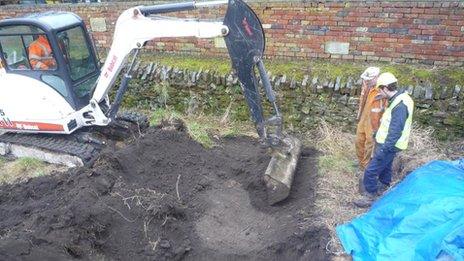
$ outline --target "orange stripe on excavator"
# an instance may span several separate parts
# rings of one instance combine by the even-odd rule
[[[0,121],[0,129],[9,129],[13,130],[17,129],[21,130],[42,131],[64,131],[63,125],[57,124],[46,123],[34,122],[12,121],[9,125],[4,122]]]

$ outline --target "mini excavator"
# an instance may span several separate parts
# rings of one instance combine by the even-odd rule
[[[162,38],[194,37],[201,38],[224,37],[233,68],[238,78],[258,134],[262,142],[267,145],[272,156],[264,177],[268,193],[268,202],[273,204],[285,199],[289,194],[301,147],[300,140],[282,133],[282,117],[263,62],[265,39],[262,26],[257,16],[248,5],[241,0],[172,3],[150,6],[137,6],[124,11],[117,20],[112,44],[103,67],[99,64],[94,44],[81,18],[71,12],[48,12],[7,19],[0,21],[0,120],[0,130],[5,132],[0,138],[0,155],[10,154],[16,157],[35,157],[48,162],[77,166],[86,164],[94,159],[104,144],[92,134],[96,129],[103,130],[116,129],[123,133],[137,127],[139,131],[149,127],[145,116],[134,113],[118,113],[121,102],[128,86],[136,57],[147,42]],[[223,21],[203,21],[165,17],[161,14],[225,5],[228,7]],[[41,36],[45,36],[49,46],[42,45],[35,49],[47,53],[45,58],[31,52],[31,46]],[[271,117],[264,118],[260,90],[260,86],[273,109]],[[124,69],[124,72],[112,102],[107,95]],[[53,66],[46,68],[36,65],[46,60],[53,60]]]

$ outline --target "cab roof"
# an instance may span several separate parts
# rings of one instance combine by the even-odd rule
[[[49,11],[47,12],[35,13],[16,18],[11,18],[0,21],[0,27],[6,26],[19,25],[32,25],[37,26],[47,31],[57,30],[82,23],[81,18],[75,14],[70,12],[65,12]]]

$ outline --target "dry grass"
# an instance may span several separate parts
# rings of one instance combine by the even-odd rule
[[[340,129],[323,121],[319,126],[315,135],[315,143],[311,144],[321,151],[322,155],[318,159],[318,174],[319,174],[315,208],[319,213],[321,217],[320,223],[329,229],[331,233],[331,239],[327,244],[327,250],[333,254],[341,256],[343,252],[335,232],[335,227],[350,220],[363,211],[353,207],[351,202],[358,196],[357,189],[358,179],[356,175],[357,169],[355,166],[356,162],[356,155],[354,147],[355,136],[350,133],[344,133]]]
[[[394,178],[394,183],[400,182],[405,176],[418,167],[433,160],[442,160],[446,159],[446,155],[443,152],[443,145],[439,144],[432,136],[434,131],[432,127],[422,127],[415,124],[412,129],[410,141],[408,149],[404,152],[399,153],[395,159],[393,166],[394,173],[398,174]]]
[[[354,144],[355,144],[355,135],[350,133],[345,133],[335,126],[322,122],[314,135],[316,142],[309,142],[323,153],[318,160],[318,171],[319,175],[315,208],[319,213],[322,218],[318,221],[328,228],[331,233],[331,239],[327,245],[327,250],[336,256],[337,260],[350,258],[343,254],[343,250],[335,231],[336,226],[348,222],[357,216],[367,211],[355,207],[351,202],[359,197],[358,188],[357,161]],[[399,154],[396,159],[394,165],[394,183],[401,181],[408,173],[427,162],[438,159],[444,159],[445,155],[440,152],[440,144],[432,137],[433,129],[414,126],[411,136],[410,147],[406,151]]]

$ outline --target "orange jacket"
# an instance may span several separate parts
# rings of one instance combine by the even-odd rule
[[[381,94],[378,88],[372,87],[369,89],[366,84],[363,84],[359,105],[357,118],[359,122],[365,124],[369,124],[373,132],[377,131],[380,125],[380,120],[383,113],[388,104],[388,99]]]
[[[29,59],[32,66],[32,69],[37,70],[41,70],[56,69],[56,62],[52,55],[52,51],[49,43],[47,39],[44,35],[39,35],[38,39],[30,44],[28,49],[29,51]]]

